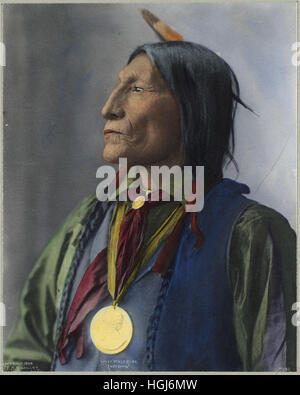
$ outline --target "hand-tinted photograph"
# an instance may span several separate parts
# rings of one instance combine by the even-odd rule
[[[297,69],[296,2],[276,3],[227,2],[222,3],[124,4],[7,4],[3,6],[3,39],[6,50],[6,65],[3,69],[3,155],[4,235],[3,289],[6,323],[3,332],[3,371],[10,372],[292,372],[297,371],[296,320],[296,285]]]

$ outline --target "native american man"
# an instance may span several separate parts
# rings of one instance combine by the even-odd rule
[[[203,209],[196,214],[185,212],[184,203],[176,200],[152,202],[150,197],[140,208],[134,208],[132,201],[101,202],[94,196],[83,201],[67,219],[48,244],[28,279],[22,295],[18,319],[6,346],[5,359],[7,369],[21,369],[25,361],[40,370],[67,371],[129,370],[134,371],[262,371],[295,370],[295,329],[291,324],[291,306],[296,301],[295,250],[295,234],[284,217],[272,209],[246,198],[249,188],[245,185],[223,177],[223,167],[227,160],[233,160],[234,136],[234,118],[237,105],[245,105],[240,98],[238,81],[229,65],[219,56],[203,46],[187,42],[166,42],[144,45],[136,49],[120,73],[118,82],[101,111],[105,119],[103,159],[110,164],[118,163],[119,158],[127,158],[129,166],[142,165],[149,169],[153,165],[205,167],[205,196]],[[97,326],[105,326],[107,334],[115,321],[119,323],[113,332],[115,337],[122,332],[121,343],[114,337],[111,341],[97,332]],[[95,344],[98,340],[107,343],[103,349]],[[112,316],[102,316],[107,310]],[[120,361],[128,362],[120,367]]]

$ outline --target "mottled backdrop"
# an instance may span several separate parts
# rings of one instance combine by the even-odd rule
[[[291,61],[291,47],[296,38],[296,7],[295,3],[232,4],[226,3],[119,5],[4,5],[4,36],[7,52],[7,65],[4,71],[4,244],[4,291],[7,316],[6,336],[15,317],[19,293],[28,274],[46,242],[66,216],[85,196],[94,192],[97,184],[95,173],[98,166],[102,164],[101,158],[103,121],[100,116],[100,109],[116,81],[117,73],[126,62],[129,54],[137,45],[158,40],[155,34],[141,18],[137,8],[148,8],[182,34],[186,40],[201,43],[218,52],[233,68],[239,78],[243,100],[256,111],[257,117],[243,108],[239,108],[236,126],[236,157],[240,170],[238,180],[245,182],[251,187],[251,197],[282,212],[294,228],[296,221],[296,70]],[[225,174],[237,178],[235,171],[231,166]]]

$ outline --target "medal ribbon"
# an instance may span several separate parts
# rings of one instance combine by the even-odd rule
[[[125,215],[126,203],[116,209],[112,219],[111,233],[109,238],[108,253],[107,257],[108,265],[108,288],[113,300],[113,304],[116,306],[125,295],[139,272],[158,247],[162,240],[162,236],[167,237],[184,212],[184,206],[180,206],[173,211],[151,237],[146,244],[142,251],[139,251],[141,244],[143,240],[147,214],[150,207],[158,203],[149,201],[137,210],[131,210]],[[130,243],[126,244],[124,234],[128,234]],[[136,259],[138,254],[141,259]],[[116,242],[117,237],[119,239],[117,244]],[[131,243],[134,238],[134,244]],[[159,270],[154,271],[159,272]]]

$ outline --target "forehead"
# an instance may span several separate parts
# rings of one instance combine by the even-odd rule
[[[159,71],[153,63],[146,54],[138,54],[127,66],[123,67],[119,74],[119,78],[122,80],[143,80],[151,83],[155,83],[164,84],[164,81]]]

